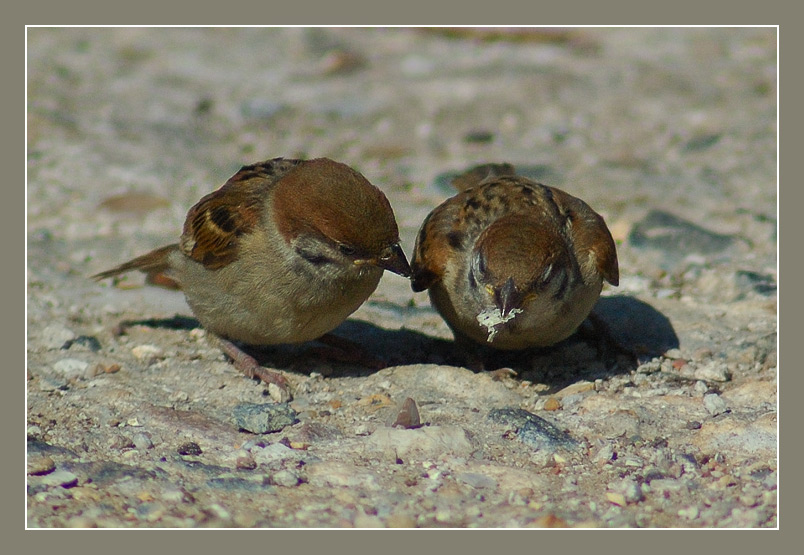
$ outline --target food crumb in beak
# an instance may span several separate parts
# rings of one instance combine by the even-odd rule
[[[494,337],[499,330],[498,327],[503,324],[513,319],[518,314],[522,312],[522,309],[513,309],[509,311],[507,315],[503,316],[502,312],[498,307],[494,307],[485,310],[477,315],[477,321],[488,330],[488,335],[487,342],[491,343]]]

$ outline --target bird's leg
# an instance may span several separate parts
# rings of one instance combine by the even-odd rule
[[[267,384],[272,384],[278,388],[279,392],[278,398],[279,402],[289,402],[292,398],[287,381],[281,373],[261,366],[255,358],[245,352],[239,347],[233,343],[225,339],[219,338],[222,351],[231,359],[234,367],[244,374],[249,378],[258,378]]]

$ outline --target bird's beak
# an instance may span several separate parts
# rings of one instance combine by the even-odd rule
[[[518,291],[514,283],[513,278],[509,277],[501,288],[494,290],[494,300],[503,317],[507,316],[511,310],[521,308],[524,298],[522,292]]]
[[[399,244],[395,244],[385,249],[377,258],[370,259],[356,260],[355,263],[360,264],[364,264],[368,263],[397,274],[404,277],[410,277],[411,273],[411,269],[404,253]]]

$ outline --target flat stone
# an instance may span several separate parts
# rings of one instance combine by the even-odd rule
[[[397,456],[403,459],[410,458],[427,458],[438,457],[448,454],[455,456],[469,454],[473,449],[465,431],[461,428],[456,426],[428,426],[416,429],[379,428],[365,441],[368,449],[395,452]]]
[[[521,441],[538,450],[544,450],[552,452],[560,448],[573,450],[580,446],[578,442],[568,434],[546,420],[522,409],[512,408],[492,410],[489,414],[490,420],[514,427],[518,437]]]
[[[71,330],[58,324],[50,324],[43,329],[39,338],[45,348],[50,350],[61,349],[65,343],[76,338],[76,334]]]
[[[74,473],[63,469],[59,469],[38,478],[41,483],[47,486],[55,486],[70,487],[76,485],[78,481],[78,476]]]
[[[235,406],[233,410],[233,416],[235,425],[239,428],[250,432],[260,434],[278,432],[288,426],[292,425],[297,421],[296,412],[287,404],[252,404],[248,403]]]
[[[76,378],[85,376],[89,363],[79,359],[71,358],[68,358],[57,361],[53,366],[53,370],[62,376],[68,379]]]

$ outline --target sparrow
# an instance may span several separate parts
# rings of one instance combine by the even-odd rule
[[[411,264],[413,292],[427,290],[432,304],[452,330],[457,343],[483,345],[506,351],[551,346],[570,336],[588,316],[599,297],[604,281],[616,286],[620,278],[614,241],[602,217],[581,200],[559,189],[547,186],[518,175],[510,164],[485,164],[472,169],[452,180],[459,192],[435,208],[425,219],[417,235]]]
[[[204,197],[189,210],[179,241],[92,276],[96,280],[114,277],[136,269],[145,273],[148,284],[180,289],[201,326],[222,339],[222,348],[245,374],[279,386],[283,397],[290,397],[284,377],[263,367],[233,343],[257,346],[300,343],[323,338],[355,311],[375,290],[385,269],[408,278],[411,270],[399,243],[399,233],[393,210],[385,195],[362,175],[348,166],[325,158],[306,160],[276,158],[240,168],[222,187]]]

